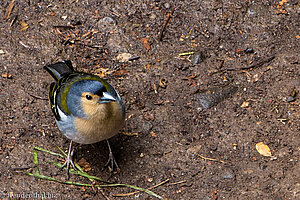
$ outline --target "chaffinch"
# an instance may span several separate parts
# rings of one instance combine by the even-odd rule
[[[92,144],[103,140],[107,140],[110,153],[108,163],[110,162],[118,167],[114,159],[108,140],[110,138],[117,134],[120,129],[123,125],[125,120],[125,109],[121,98],[115,89],[108,83],[106,81],[95,75],[74,71],[71,61],[68,60],[45,66],[43,67],[47,70],[56,82],[51,83],[50,87],[49,100],[52,111],[54,114],[58,128],[67,138],[71,140],[67,158],[62,168],[67,166],[67,176],[69,179],[69,170],[70,164],[76,169],[72,161],[72,141],[83,144]]]

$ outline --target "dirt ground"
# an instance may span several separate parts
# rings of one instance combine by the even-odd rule
[[[111,146],[121,169],[121,173],[111,173],[104,166],[108,157],[108,149],[105,141],[90,145],[76,145],[74,159],[84,164],[88,173],[116,183],[123,183],[148,188],[167,180],[165,184],[150,190],[167,199],[272,199],[277,200],[300,199],[300,172],[299,155],[300,111],[299,106],[300,78],[300,16],[300,2],[295,0],[258,2],[254,1],[142,1],[133,0],[111,1],[70,1],[9,0],[0,2],[0,110],[1,116],[0,145],[0,199],[8,199],[9,194],[49,193],[55,199],[157,199],[145,193],[141,193],[120,197],[113,195],[132,192],[132,189],[116,187],[99,190],[88,187],[73,186],[34,178],[18,172],[21,168],[33,166],[33,148],[37,146],[58,153],[57,146],[67,151],[69,142],[58,130],[46,99],[52,78],[42,69],[44,65],[70,58],[77,70],[98,74],[110,82],[118,90],[126,105],[126,125],[119,135],[111,139]],[[205,90],[215,88],[220,92],[233,85],[238,89],[224,100],[209,108],[202,108],[199,94]],[[50,160],[61,161],[57,157],[38,152],[39,166],[42,174],[65,181],[65,173],[54,176],[57,168],[50,164]],[[267,157],[258,153],[256,146],[261,141],[271,149],[272,157]],[[71,181],[92,184],[89,180],[71,174]],[[35,169],[22,169],[33,173]]]

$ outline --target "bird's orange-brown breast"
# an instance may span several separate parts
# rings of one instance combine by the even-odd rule
[[[122,109],[120,105],[116,102],[105,103],[103,104],[95,103],[91,102],[87,103],[85,101],[82,97],[82,108],[87,116],[87,118],[81,118],[75,117],[74,124],[78,133],[76,138],[72,140],[79,143],[88,144],[95,143],[112,137],[117,134],[120,129],[124,123],[124,117],[122,113]]]

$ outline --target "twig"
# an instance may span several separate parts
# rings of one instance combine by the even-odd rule
[[[181,180],[183,181],[173,182],[175,183],[171,183],[168,185],[174,185],[184,183],[187,181],[185,180]]]
[[[67,45],[67,44],[74,45],[79,45],[86,46],[86,47],[99,49],[100,47],[100,49],[104,47],[101,45],[102,46],[92,45],[86,44],[82,42],[77,41],[79,40],[74,40],[68,39],[62,42],[64,43],[62,44]]]
[[[106,200],[110,200],[105,194],[103,190],[100,188],[98,188],[98,189],[102,195]]]
[[[13,8],[14,8],[14,4],[15,0],[12,0],[9,5],[7,9],[6,10],[4,20],[7,20],[9,18]]]
[[[261,59],[263,60],[259,61],[256,63],[249,66],[238,68],[227,68],[226,70],[228,71],[232,71],[245,70],[249,69],[254,68],[260,67],[266,63],[268,63],[272,61],[275,57],[276,56],[272,56],[265,59]]]
[[[48,100],[48,98],[44,98],[39,96],[34,96],[36,95],[29,94],[30,96],[36,99],[44,100]]]
[[[63,29],[67,30],[68,29],[73,29],[76,27],[71,25],[72,26],[67,26],[59,25],[57,26],[53,26],[53,28]]]
[[[35,165],[32,166],[22,167],[8,168],[11,170],[15,170],[16,171],[21,170],[25,170],[29,169],[34,168],[37,166]]]
[[[132,61],[136,60],[140,58],[140,56],[134,56],[130,58],[129,57],[128,61]]]
[[[115,194],[112,196],[121,197],[132,195],[140,192],[141,191],[136,191],[134,192],[122,194]],[[166,179],[166,180],[158,184],[148,188],[146,189],[149,190],[155,188],[164,184],[168,182],[169,180],[170,179]]]
[[[275,57],[276,56],[272,56],[270,57],[269,57],[258,62],[249,66],[245,67],[241,67],[240,70],[243,70],[253,68],[260,67],[266,63],[268,63],[272,61]]]
[[[218,69],[221,69],[223,65],[225,60],[221,60],[218,66]]]
[[[162,41],[166,28],[170,21],[173,14],[176,9],[175,7],[171,12],[167,14],[167,19],[166,19],[160,34],[159,40]]]
[[[224,161],[220,160],[219,160],[212,158],[205,157],[199,154],[198,155],[198,156],[205,160],[216,161],[223,163],[226,163]]]

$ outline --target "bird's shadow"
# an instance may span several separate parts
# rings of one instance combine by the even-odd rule
[[[106,140],[97,143],[88,145],[78,144],[74,145],[74,161],[77,162],[81,160],[81,159],[85,159],[91,168],[91,172],[88,172],[89,174],[102,177],[108,179],[118,173],[112,173],[107,166],[105,166],[109,158],[109,149]],[[129,158],[133,156],[133,152],[137,152],[136,149],[131,148],[139,148],[136,146],[131,144],[133,138],[118,135],[109,139],[110,146],[113,153],[114,157],[120,168],[122,173],[123,169],[127,169],[133,163],[128,163]],[[114,166],[114,172],[116,172],[116,167]]]

